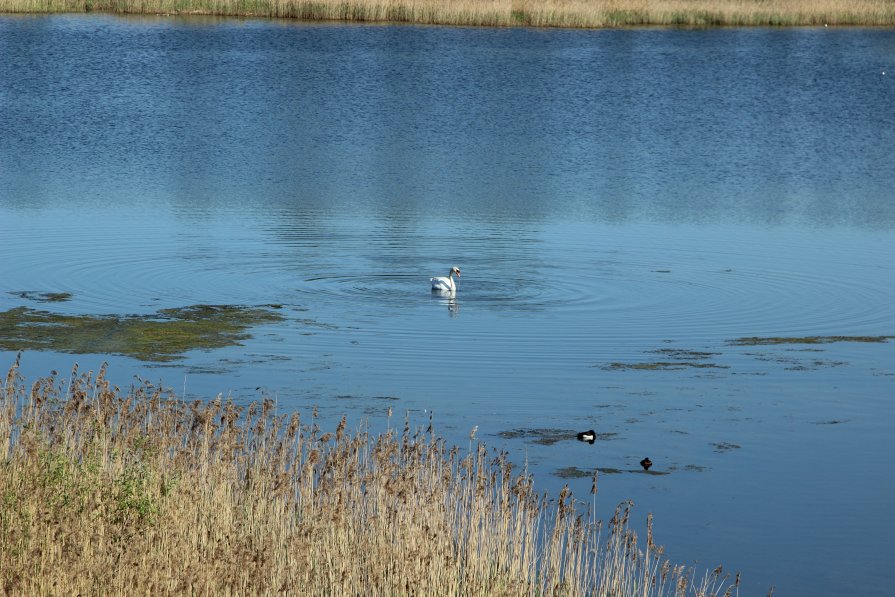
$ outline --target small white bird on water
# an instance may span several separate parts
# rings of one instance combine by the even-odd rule
[[[453,277],[455,273],[460,278],[460,269],[454,265],[446,277],[434,277],[430,278],[431,285],[433,290],[448,292],[454,292],[457,287]]]

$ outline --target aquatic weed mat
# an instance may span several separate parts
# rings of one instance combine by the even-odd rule
[[[150,315],[84,315],[62,314],[23,306],[0,312],[0,349],[9,351],[40,350],[79,354],[117,354],[145,361],[165,362],[183,358],[185,352],[193,350],[209,350],[238,344],[252,337],[249,331],[254,326],[282,321],[284,317],[278,311],[278,305],[254,307],[234,305],[195,305],[186,307],[162,309]]]

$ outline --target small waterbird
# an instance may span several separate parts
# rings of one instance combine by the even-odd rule
[[[577,439],[580,441],[586,442],[590,444],[594,443],[596,436],[594,429],[589,431],[579,432],[577,435]]]
[[[460,268],[453,266],[447,277],[432,277],[430,280],[432,286],[432,290],[447,292],[454,292],[456,289],[456,284],[453,278],[455,273],[460,278]]]
[[[647,472],[652,465],[653,464],[651,460],[647,457],[648,458],[645,458],[640,461],[640,464],[646,472]]]

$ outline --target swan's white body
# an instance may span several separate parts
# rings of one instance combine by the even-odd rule
[[[460,269],[457,267],[452,267],[447,277],[437,277],[429,278],[432,286],[432,290],[444,292],[455,292],[457,287],[453,278],[454,274],[460,277]]]

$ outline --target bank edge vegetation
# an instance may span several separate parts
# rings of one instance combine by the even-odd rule
[[[394,595],[568,595],[627,596],[737,594],[739,582],[716,570],[700,573],[662,560],[662,549],[653,542],[651,519],[645,545],[628,526],[631,504],[622,504],[607,525],[595,520],[596,472],[589,503],[576,502],[566,487],[555,500],[536,493],[527,471],[516,471],[504,453],[491,452],[471,434],[468,447],[451,449],[432,430],[393,429],[390,410],[385,433],[347,432],[344,417],[333,432],[321,432],[316,415],[304,423],[299,414],[279,415],[271,399],[243,407],[225,399],[188,403],[142,380],[125,392],[109,383],[105,370],[39,379],[28,388],[15,363],[0,391],[0,592],[9,595],[193,594]]]
[[[499,26],[588,27],[655,26],[830,26],[856,25],[895,26],[895,0],[501,0],[0,0],[0,12],[48,13],[53,12],[100,12],[143,14],[191,14],[285,18],[308,20],[327,20]]]

